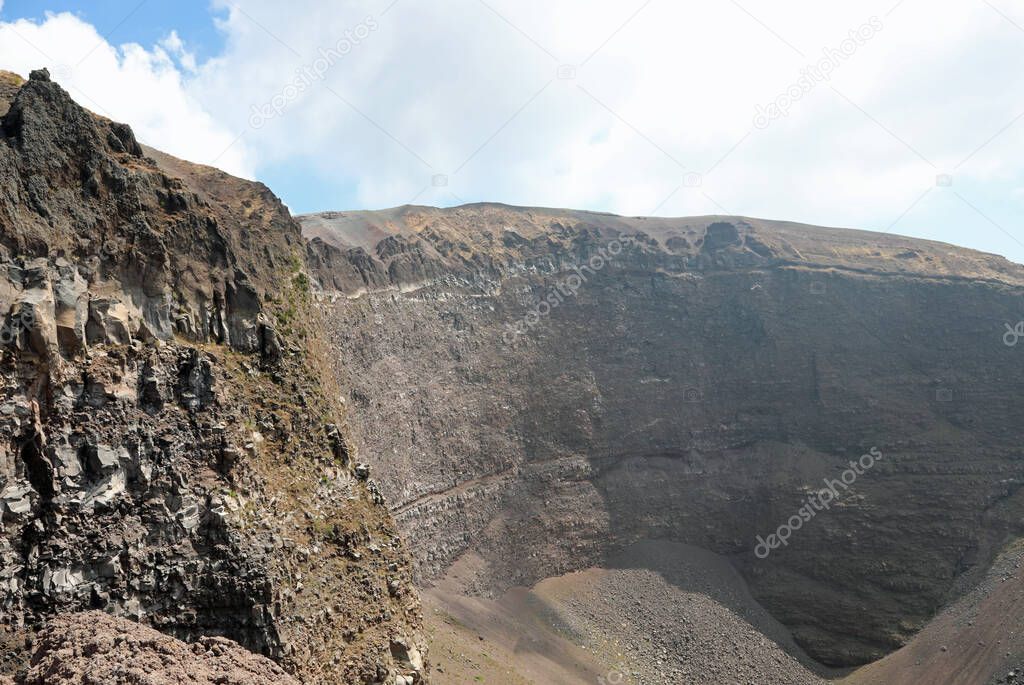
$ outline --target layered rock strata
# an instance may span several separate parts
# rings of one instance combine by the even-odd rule
[[[1003,342],[1007,328],[1023,318],[1024,268],[998,257],[918,239],[733,217],[658,219],[481,204],[444,210],[419,207],[301,217],[340,377],[354,415],[355,442],[368,456],[417,561],[418,581],[428,586],[466,555],[481,558],[461,580],[465,592],[489,594],[602,562],[637,539],[659,539],[699,546],[733,559],[756,596],[816,660],[838,666],[864,663],[894,650],[985,569],[998,546],[1021,531],[1024,473],[1019,432],[1024,410],[1017,398],[1024,372],[1019,349]],[[776,545],[763,559],[758,536]]]

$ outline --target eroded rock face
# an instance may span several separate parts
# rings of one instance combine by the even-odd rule
[[[873,660],[900,645],[971,578],[985,570],[997,546],[1020,529],[1024,506],[1020,436],[1024,407],[1016,399],[1024,374],[1018,351],[1002,343],[1006,323],[1021,320],[1024,268],[993,256],[905,238],[734,218],[633,219],[581,212],[476,205],[448,210],[422,208],[304,217],[314,267],[324,268],[322,306],[330,312],[338,370],[353,410],[357,447],[366,455],[414,551],[420,582],[429,585],[465,554],[483,557],[472,575],[460,574],[465,590],[489,594],[595,564],[637,539],[664,539],[696,545],[733,558],[757,596],[816,659],[844,666]],[[840,500],[799,521],[809,498],[874,448],[881,457],[851,485],[837,485]],[[757,543],[795,516],[800,529],[764,559],[755,553]],[[391,268],[413,250],[429,268]]]
[[[299,227],[268,189],[143,148],[127,126],[93,116],[40,70],[26,83],[3,75],[0,150],[0,611],[5,630],[34,630],[52,616],[95,609],[141,622],[183,640],[223,636],[276,661],[306,683],[385,683],[400,677],[422,683],[424,667],[394,655],[395,641],[421,651],[419,606],[405,552],[374,481],[356,478],[347,459],[344,412],[324,381],[309,332],[317,327],[310,301]]]
[[[175,380],[189,369],[194,353],[211,369],[216,358],[190,350],[188,355],[168,345],[149,347],[136,344],[89,346],[87,355],[73,361],[59,357],[33,356],[34,350],[13,345],[4,350],[4,383],[0,397],[0,443],[5,486],[0,496],[3,507],[3,535],[0,540],[4,586],[0,597],[5,621],[14,626],[31,625],[47,615],[98,607],[139,620],[150,619],[182,637],[199,633],[231,635],[256,651],[282,656],[282,645],[268,608],[273,600],[265,560],[254,554],[213,508],[224,487],[217,484],[219,455],[233,440],[228,425],[237,420],[229,406],[208,404],[202,412],[191,391],[177,386]],[[17,343],[35,336],[55,343],[55,327],[46,332],[38,329],[54,322],[45,312],[17,337]],[[197,391],[212,399],[219,389],[211,371]],[[157,400],[163,409],[153,415],[146,408]],[[151,383],[152,394],[143,396],[145,382]]]
[[[128,126],[98,119],[72,101],[66,92],[40,72],[16,90],[3,121],[4,144],[0,153],[0,216],[7,228],[0,237],[7,258],[61,257],[65,273],[58,293],[61,336],[71,345],[84,336],[91,343],[127,344],[131,338],[170,340],[175,334],[194,341],[215,341],[253,352],[260,341],[260,301],[275,270],[301,241],[286,211],[270,196],[257,207],[248,197],[265,191],[229,182],[223,173],[212,187],[197,186],[176,175],[184,169],[162,167],[144,153]],[[218,207],[211,202],[226,185],[239,192]],[[87,282],[93,293],[82,310],[80,295]],[[213,170],[193,171],[193,175],[219,175]],[[21,279],[35,277],[31,263]],[[237,230],[240,219],[247,224],[245,233]],[[253,286],[252,279],[263,283],[262,293]]]

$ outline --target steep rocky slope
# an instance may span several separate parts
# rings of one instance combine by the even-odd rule
[[[184,640],[221,635],[275,660],[306,683],[421,681],[420,611],[405,552],[378,489],[354,463],[337,391],[325,367],[323,350],[309,332],[317,329],[299,228],[269,189],[141,148],[129,127],[89,114],[41,70],[26,82],[6,73],[0,80],[0,367],[0,609],[7,631],[33,630],[53,615],[96,609],[138,621]]]
[[[944,610],[904,647],[883,659],[867,666],[841,681],[842,685],[916,685],[920,683],[942,683],[946,685],[1010,685],[1024,683],[1024,634],[1020,630],[1024,617],[1024,541],[1018,540],[1008,546],[997,559],[981,583]]]
[[[611,554],[643,538],[691,544],[727,557],[740,569],[754,595],[816,660],[836,667],[866,663],[899,647],[940,608],[979,578],[1007,537],[1021,534],[1024,472],[1019,433],[1024,411],[1016,396],[1024,375],[1020,347],[1004,345],[1005,326],[1023,319],[1024,268],[995,256],[904,237],[729,217],[643,219],[570,211],[474,205],[445,210],[418,207],[301,217],[342,385],[352,409],[355,444],[367,454],[416,559],[419,582],[429,586],[468,553],[483,560],[461,579],[463,592],[497,596],[509,587],[605,563]],[[837,483],[834,503],[817,494],[864,456],[851,484]],[[788,520],[796,530],[778,549],[756,548]]]

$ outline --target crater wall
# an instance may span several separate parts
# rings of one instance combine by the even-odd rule
[[[461,558],[475,558],[465,591],[489,594],[595,564],[637,539],[659,539],[694,544],[730,557],[762,601],[812,656],[829,665],[863,664],[896,648],[987,565],[999,544],[1021,530],[1023,466],[1018,430],[1024,415],[1016,394],[1024,375],[1018,350],[1003,343],[1004,323],[1021,319],[1022,268],[990,255],[899,237],[724,217],[657,221],[479,204],[451,210],[405,208],[384,213],[303,217],[312,261],[323,268],[321,302],[361,457],[373,467],[416,560],[419,583],[429,586]],[[761,559],[754,547],[804,508],[812,496],[868,452],[879,457],[827,507],[815,508],[785,544]],[[557,306],[537,307],[554,293],[563,294]]]

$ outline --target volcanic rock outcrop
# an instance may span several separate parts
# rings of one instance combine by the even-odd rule
[[[6,73],[0,81],[0,345],[0,514],[0,613],[8,631],[34,629],[51,616],[96,609],[147,624],[182,640],[221,635],[278,662],[305,682],[419,682],[422,678],[418,604],[404,550],[375,483],[356,474],[339,399],[310,330],[316,327],[299,227],[269,189],[142,148],[128,126],[103,119],[81,108],[41,70],[26,82]]]
[[[459,579],[464,592],[498,596],[506,588],[593,566],[638,540],[662,540],[698,546],[732,559],[759,600],[813,658],[832,667],[862,664],[897,649],[941,607],[981,577],[1004,542],[1022,534],[1024,466],[1018,429],[1023,424],[1021,348],[1005,341],[1007,330],[1023,318],[1024,268],[993,255],[897,236],[722,216],[685,219],[627,218],[603,214],[482,204],[444,210],[420,207],[300,216],[340,376],[350,404],[356,445],[366,454],[416,559],[418,580],[429,586],[461,559],[476,559]]]

